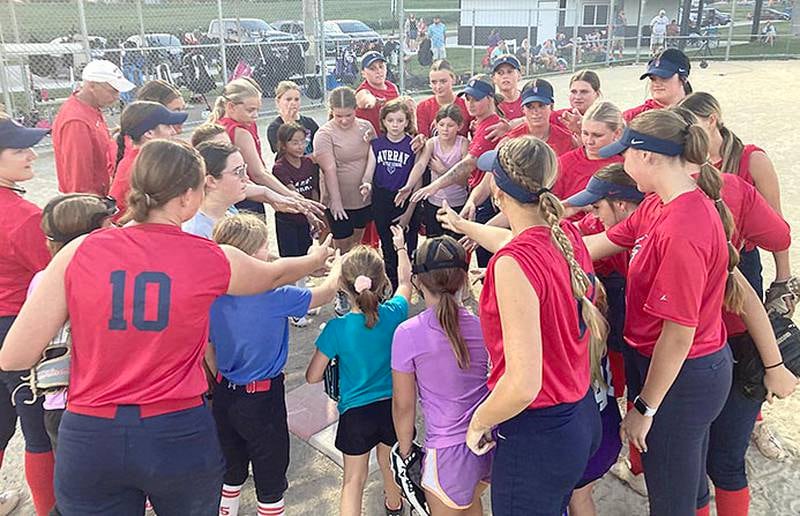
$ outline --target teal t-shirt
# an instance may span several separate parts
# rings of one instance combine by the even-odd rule
[[[339,385],[340,397],[338,408],[340,414],[351,408],[364,406],[376,401],[392,398],[391,347],[395,329],[408,317],[408,302],[403,296],[395,296],[378,307],[378,323],[372,328],[366,328],[363,313],[350,313],[329,321],[316,341],[317,348],[328,358],[338,357],[339,367]]]

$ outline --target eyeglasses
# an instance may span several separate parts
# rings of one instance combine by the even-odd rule
[[[238,178],[242,179],[247,177],[247,171],[248,167],[246,163],[245,163],[241,165],[240,165],[229,171],[230,173],[234,175]]]

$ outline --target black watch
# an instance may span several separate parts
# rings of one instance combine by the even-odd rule
[[[648,417],[652,417],[656,414],[657,410],[648,406],[646,402],[638,395],[633,401],[633,405],[638,412],[644,416]]]

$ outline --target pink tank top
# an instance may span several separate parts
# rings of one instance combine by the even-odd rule
[[[427,201],[436,206],[441,206],[445,199],[452,208],[463,206],[469,196],[469,192],[466,185],[454,184],[441,189],[437,192],[429,197]],[[455,142],[451,149],[446,152],[442,150],[438,136],[433,139],[434,150],[433,155],[439,159],[449,170],[463,158],[461,151],[467,139],[461,135],[457,135]],[[441,175],[431,171],[431,181],[435,180]]]

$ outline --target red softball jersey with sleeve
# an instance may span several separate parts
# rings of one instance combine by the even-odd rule
[[[522,97],[518,96],[516,100],[512,101],[503,101],[498,104],[498,107],[503,114],[506,119],[510,121],[516,119],[523,117],[524,115],[522,103]]]
[[[202,361],[209,336],[209,312],[212,302],[227,291],[231,274],[229,264],[221,249],[210,240],[185,233],[179,227],[161,224],[142,224],[121,228],[101,229],[88,236],[77,249],[65,272],[65,287],[73,338],[69,401],[68,408],[76,412],[92,414],[98,410],[123,405],[141,405],[141,416],[146,417],[170,411],[153,412],[147,408],[194,399],[198,400],[208,388]]]
[[[559,170],[557,179],[552,189],[553,193],[560,199],[564,200],[581,191],[586,187],[593,174],[605,166],[616,163],[622,163],[625,159],[619,155],[604,159],[593,160],[588,158],[584,146],[560,155],[558,161]]]
[[[375,130],[376,136],[382,133],[380,125],[380,112],[382,107],[389,101],[399,97],[399,90],[395,84],[387,80],[384,89],[379,89],[365,81],[360,84],[356,90],[356,92],[363,90],[368,90],[377,100],[376,105],[368,109],[356,108],[356,117],[369,121]]]
[[[495,148],[499,141],[493,141],[488,139],[489,127],[497,124],[501,120],[498,115],[493,113],[482,120],[477,122],[473,131],[472,138],[469,143],[468,148],[468,154],[477,159],[484,153]],[[475,188],[481,181],[485,173],[475,167],[468,179],[468,185],[470,189]]]
[[[548,137],[546,142],[553,150],[557,157],[569,152],[575,148],[576,144],[571,133],[559,127],[551,124]],[[504,137],[510,139],[530,135],[529,127],[526,123],[522,123],[511,129]]]
[[[595,273],[598,277],[607,277],[615,272],[624,277],[627,275],[627,268],[630,252],[621,252],[616,254],[593,262]],[[592,235],[601,233],[607,230],[600,219],[592,213],[586,213],[576,224],[577,228],[582,236]]]
[[[528,408],[533,409],[578,401],[586,395],[590,382],[589,345],[589,332],[581,317],[579,304],[572,294],[570,270],[564,257],[551,241],[551,230],[547,227],[537,226],[526,229],[496,253],[489,262],[479,304],[481,325],[492,366],[488,381],[488,388],[493,389],[505,371],[503,335],[496,291],[494,263],[502,256],[508,256],[515,260],[536,292],[540,308],[540,327],[542,342],[542,383],[540,391]],[[591,259],[576,227],[572,223],[562,222],[561,226],[574,246],[576,259],[586,273],[593,273]]]
[[[755,186],[755,181],[750,170],[750,165],[751,157],[754,152],[765,152],[759,146],[748,144],[744,146],[740,159],[739,165],[737,170],[722,170],[722,161],[718,162],[714,165],[723,172],[723,175],[736,175],[738,176],[751,185]],[[751,251],[758,246],[756,243],[750,242],[745,242],[744,247],[745,251]]]
[[[245,130],[253,137],[257,152],[260,160],[264,165],[261,142],[257,125],[255,122],[247,123],[239,122],[228,117],[224,117],[217,120],[217,123],[225,128],[226,132],[231,141],[235,144],[235,130],[238,128]]]
[[[629,109],[623,112],[623,117],[626,123],[630,123],[636,116],[644,112],[655,109],[661,109],[665,107],[653,99],[647,99],[644,103],[638,106]]]
[[[125,154],[118,164],[117,169],[111,184],[109,195],[115,199],[119,210],[118,214],[113,217],[115,221],[119,220],[127,210],[127,197],[131,187],[131,177],[133,164],[141,149],[132,147],[125,150]]]
[[[429,138],[435,135],[436,116],[442,106],[439,105],[434,95],[418,103],[416,110],[417,126],[418,132]],[[463,136],[468,136],[470,125],[474,118],[468,112],[464,98],[457,96],[453,102],[459,109],[464,120],[457,133]]]
[[[36,205],[24,199],[16,192],[8,188],[0,187],[0,211],[3,215],[0,219],[0,317],[17,315],[25,301],[27,289],[34,275],[46,267],[50,259],[50,254],[46,245],[46,238],[41,228],[42,212]]]
[[[687,358],[703,357],[717,351],[725,345],[726,335],[722,314],[728,259],[727,242],[722,224],[712,201],[699,188],[678,196],[665,206],[657,195],[649,195],[632,215],[607,231],[608,238],[617,245],[632,248],[628,271],[626,291],[626,317],[624,335],[626,342],[643,355],[651,356],[662,330],[664,319],[695,329],[695,335]]]

